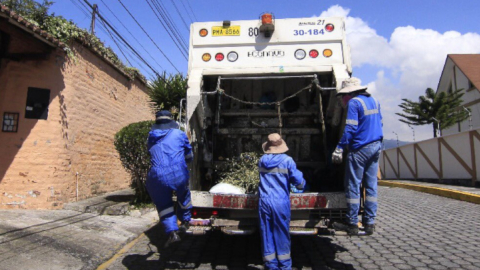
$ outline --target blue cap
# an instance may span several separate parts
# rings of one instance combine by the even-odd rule
[[[172,119],[172,115],[169,111],[165,110],[163,110],[156,113],[156,123],[152,126],[151,130],[159,129],[163,130],[170,129],[178,129],[179,127],[177,123]]]

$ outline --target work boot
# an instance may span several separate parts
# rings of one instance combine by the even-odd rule
[[[164,246],[164,248],[168,248],[171,244],[176,243],[180,241],[181,241],[181,239],[179,235],[178,235],[176,231],[171,231],[169,235],[167,240]]]
[[[375,224],[366,224],[364,227],[365,234],[368,235],[372,235],[374,233],[375,229]]]
[[[348,224],[349,225],[345,224],[336,222],[332,224],[334,229],[339,231],[343,231],[347,232],[348,235],[358,235],[358,227],[356,224],[352,225]]]
[[[190,227],[189,221],[184,221],[180,224],[179,228],[179,232],[183,234],[186,233],[189,228],[189,225]]]

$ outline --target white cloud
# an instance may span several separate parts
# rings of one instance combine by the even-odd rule
[[[386,138],[395,138],[393,131],[397,132],[402,140],[412,140],[412,130],[405,124],[398,121],[398,116],[394,113],[402,111],[398,106],[403,98],[417,100],[419,96],[424,94],[426,88],[430,87],[436,90],[439,78],[448,54],[463,53],[480,53],[480,35],[476,33],[469,33],[463,34],[456,31],[448,31],[443,33],[430,29],[418,29],[413,26],[400,26],[395,29],[389,38],[378,35],[376,31],[360,18],[348,16],[351,10],[335,4],[326,11],[322,12],[320,16],[342,16],[346,18],[347,41],[351,48],[352,62],[354,73],[366,66],[375,67],[378,71],[375,81],[368,83],[369,89],[381,102],[384,116],[384,130]],[[432,138],[432,129],[429,125],[421,127],[415,127],[416,136],[417,140]],[[399,81],[393,82],[387,78],[395,78]]]

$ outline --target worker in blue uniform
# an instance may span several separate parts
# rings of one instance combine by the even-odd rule
[[[190,211],[192,207],[189,186],[189,172],[185,163],[193,161],[193,154],[191,146],[185,133],[178,128],[178,124],[173,120],[170,112],[166,111],[161,111],[156,114],[156,122],[152,127],[148,137],[148,148],[151,158],[151,166],[146,183],[146,188],[156,207],[162,224],[168,237],[165,247],[181,240],[177,232],[184,232],[188,229],[188,225],[191,218]],[[176,192],[178,205],[176,216],[174,209],[174,204],[172,200],[172,191]],[[177,217],[182,223],[179,229],[177,222]]]
[[[290,237],[289,232],[291,211],[290,213],[290,200],[289,196],[290,184],[292,184],[298,189],[304,189],[305,183],[302,172],[296,169],[296,165],[292,158],[284,153],[289,150],[286,144],[279,134],[273,133],[268,136],[268,141],[262,145],[264,153],[259,162],[259,172],[260,176],[259,193],[259,204],[258,208],[259,212],[260,228],[263,258],[267,269],[292,269],[292,262],[290,252]]]
[[[382,148],[383,135],[382,126],[382,117],[379,102],[366,91],[367,87],[360,85],[359,79],[355,78],[349,78],[343,82],[342,88],[337,94],[342,100],[342,106],[347,107],[347,112],[345,128],[342,136],[332,156],[332,162],[339,165],[343,159],[343,152],[348,149],[346,169],[345,170],[345,190],[348,209],[346,224],[338,223],[333,224],[334,229],[345,231],[350,235],[358,235],[358,214],[360,207],[360,187],[363,182],[366,192],[364,203],[364,214],[362,218],[365,234],[369,235],[373,234],[375,227],[375,220],[377,208],[377,177],[379,156]]]

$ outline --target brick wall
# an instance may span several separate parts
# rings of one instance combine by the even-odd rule
[[[75,46],[77,57],[76,64],[69,64],[65,70],[65,90],[61,95],[66,105],[64,111],[65,117],[63,126],[72,163],[72,173],[78,173],[79,198],[84,198],[96,194],[120,189],[128,187],[130,179],[120,163],[118,154],[114,148],[113,142],[114,134],[130,123],[146,120],[153,119],[153,113],[148,107],[148,97],[143,91],[146,87],[138,81],[131,82],[107,63],[82,46]],[[69,191],[74,191],[75,183],[71,181]],[[74,192],[70,192],[69,197],[75,196]]]
[[[122,167],[113,144],[114,134],[130,123],[153,119],[153,114],[148,104],[148,98],[145,85],[137,80],[129,81],[123,74],[89,50],[75,43],[76,61],[66,61],[64,53],[59,49],[50,54],[47,60],[39,61],[2,62],[0,69],[0,113],[3,118],[3,112],[20,112],[19,133],[10,133],[0,132],[0,208],[51,209],[61,208],[65,202],[74,201],[77,196],[77,180],[79,200],[99,194],[129,187],[129,176]],[[26,98],[28,87],[51,89],[48,120],[25,119]],[[22,37],[15,37],[16,41]]]

